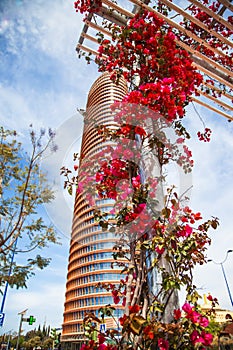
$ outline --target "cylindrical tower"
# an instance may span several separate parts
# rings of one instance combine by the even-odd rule
[[[99,282],[108,282],[117,283],[122,277],[119,269],[110,267],[113,261],[112,255],[115,239],[114,234],[108,231],[103,232],[101,227],[94,219],[93,207],[90,206],[83,192],[76,195],[74,210],[68,269],[66,290],[62,339],[65,348],[70,348],[72,343],[72,349],[79,348],[78,344],[83,337],[83,333],[82,324],[85,313],[90,312],[95,313],[98,317],[98,309],[102,306],[113,303],[111,293],[97,286]],[[94,159],[97,152],[101,150],[107,143],[104,142],[96,127],[102,125],[109,127],[116,125],[111,114],[110,105],[117,100],[122,100],[123,96],[127,93],[127,86],[124,80],[120,80],[118,85],[112,82],[108,73],[104,73],[95,81],[90,90],[88,97],[86,112],[84,115],[84,128],[81,148],[80,167],[80,174],[82,170],[89,171],[85,168],[85,159]],[[105,212],[109,212],[113,206],[113,201],[109,199],[96,199],[96,207]],[[112,319],[108,319],[106,324],[107,328],[117,328]],[[117,319],[122,313],[121,306],[115,305]]]

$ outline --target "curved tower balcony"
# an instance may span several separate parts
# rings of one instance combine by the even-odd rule
[[[98,316],[98,309],[102,306],[109,304],[113,304],[111,293],[97,286],[99,282],[105,282],[118,283],[122,277],[120,268],[111,269],[111,265],[114,261],[112,257],[113,249],[115,242],[115,238],[114,234],[108,231],[103,232],[101,227],[94,219],[93,207],[90,206],[85,196],[85,190],[81,193],[77,193],[75,200],[68,268],[65,300],[63,330],[62,333],[62,342],[68,343],[79,342],[83,339],[83,329],[82,324],[86,312],[91,312]],[[125,80],[120,80],[118,86],[112,82],[108,73],[104,73],[93,84],[88,95],[88,99],[84,121],[84,128],[81,149],[81,153],[79,168],[81,173],[85,164],[87,158],[95,162],[96,153],[110,142],[104,142],[95,125],[103,125],[113,128],[117,126],[111,113],[110,106],[115,100],[121,100],[127,92],[127,86]],[[113,206],[113,200],[96,198],[96,208],[104,212],[109,212]],[[113,305],[116,309],[116,318],[120,317],[123,311],[121,305]],[[116,328],[117,326],[112,319],[107,319],[106,324],[107,328]]]

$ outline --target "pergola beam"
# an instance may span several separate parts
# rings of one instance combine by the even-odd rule
[[[222,90],[217,87],[205,82],[203,82],[203,86],[204,84],[208,89],[212,89],[218,93],[219,93],[232,101],[232,96],[223,90]]]
[[[104,34],[110,36],[108,37],[112,37],[112,36],[111,32],[100,26],[90,21],[86,20],[85,23],[90,27]]]
[[[125,9],[109,0],[102,0],[102,4],[103,3],[108,6],[120,13],[129,18],[133,18],[134,16],[135,15],[131,12]]]
[[[228,82],[231,84],[233,84],[233,79],[228,78],[231,77],[233,77],[233,72],[230,71],[216,62],[211,59],[207,58],[206,56],[202,54],[198,51],[193,49],[189,46],[185,44],[179,40],[177,40],[177,44],[182,47],[187,51],[188,51],[192,54],[192,58],[194,62],[196,61],[196,57],[198,57],[200,59],[198,63],[200,64],[198,65],[202,65],[201,61],[206,62],[211,70],[214,70],[215,74],[218,75],[227,82]]]
[[[230,30],[233,31],[233,26],[227,21],[222,17],[213,11],[211,10],[207,7],[203,5],[203,4],[196,0],[188,0],[192,3],[206,13],[211,17],[215,19],[215,20],[223,25]]]
[[[198,93],[204,96],[213,101],[218,105],[224,108],[225,109],[231,111],[229,110],[233,111],[233,106],[231,106],[218,99],[217,99],[206,92],[199,90],[197,90],[197,94]]]
[[[192,101],[197,103],[206,108],[220,115],[221,115],[227,119],[233,121],[233,117],[226,113],[221,110],[218,109],[198,99],[194,97],[191,98]]]
[[[224,85],[226,85],[230,88],[232,89],[232,82],[225,80],[223,76],[222,78],[215,70],[212,70],[210,66],[206,64],[205,67],[203,63],[203,62],[196,57],[197,58],[193,58],[192,56],[192,58],[194,62],[193,64],[200,70],[208,76],[212,77],[214,79]]]
[[[225,7],[226,5],[226,9],[227,8],[233,12],[233,5],[227,0],[219,0],[219,2],[223,4]]]
[[[199,94],[204,96],[217,104],[222,107],[230,111],[230,110],[233,111],[233,107],[230,105],[218,99],[217,99],[206,92],[205,92],[201,90],[197,90],[197,91]],[[83,45],[79,45],[79,49],[83,49],[82,50],[95,55],[96,57],[98,54],[98,52]],[[90,35],[85,34],[85,37],[90,40],[94,42],[98,42],[95,37],[91,37]],[[196,68],[202,70],[203,70],[203,67],[202,67],[197,64],[195,64]],[[203,83],[203,85],[205,85],[209,87],[209,88],[213,88],[211,85]],[[228,94],[225,96],[232,99],[232,97]],[[219,89],[215,88],[216,91],[222,91]],[[214,73],[213,75],[213,79],[215,77]],[[198,103],[198,100],[195,101]],[[226,116],[225,112],[224,115],[225,116]],[[217,109],[213,110],[216,111]],[[209,73],[209,70],[208,71]]]
[[[212,26],[208,27],[203,23],[180,7],[168,0],[161,0],[161,2],[173,10],[176,14],[184,17],[199,27],[203,29],[204,33],[203,37],[198,36],[172,19],[164,15],[148,5],[151,1],[143,0],[127,0],[135,5],[131,12],[123,8],[110,0],[102,0],[103,6],[95,13],[90,13],[87,18],[76,49],[78,53],[81,50],[97,56],[98,52],[90,47],[83,45],[85,39],[98,45],[98,41],[94,36],[87,33],[89,27],[111,38],[112,34],[111,31],[97,23],[97,16],[101,17],[112,23],[119,25],[125,25],[129,19],[134,17],[135,13],[141,8],[154,13],[160,18],[173,27],[181,33],[181,38],[176,40],[178,46],[183,48],[190,53],[193,61],[193,65],[204,75],[213,79],[215,86],[203,81],[203,87],[215,91],[225,97],[225,100],[221,100],[214,97],[206,91],[198,90],[198,93],[219,105],[222,109],[218,109],[207,103],[194,97],[191,98],[195,102],[232,121],[233,117],[225,111],[223,109],[233,111],[233,106],[227,103],[227,99],[232,100],[233,98],[230,92],[222,90],[217,85],[224,85],[233,90],[233,72],[222,64],[221,61],[216,62],[214,59],[208,57],[203,53],[199,51],[201,46],[215,53],[216,57],[223,57],[224,60],[230,58],[220,49],[212,47],[204,37],[209,34],[213,36],[230,48],[229,49],[233,48],[233,43],[228,39],[223,36],[214,29],[214,24],[218,22],[227,28],[233,31],[233,26],[222,17],[226,9],[233,10],[233,6],[229,0],[219,0],[222,5],[218,13],[216,13],[202,4],[197,0],[189,0],[190,3],[193,4],[213,18]],[[182,39],[191,38],[196,46],[189,46]]]
[[[222,57],[226,58],[226,56],[223,52],[219,50],[214,48],[210,45],[203,39],[194,34],[190,31],[184,28],[179,24],[170,19],[161,13],[155,10],[151,7],[145,4],[140,0],[128,0],[131,2],[135,4],[140,6],[148,11],[153,12],[159,17],[169,24],[170,25],[178,30],[187,36],[193,39],[201,45],[214,52],[218,55],[222,56]]]
[[[225,43],[227,45],[231,47],[233,47],[233,43],[212,29],[210,29],[204,24],[200,21],[191,15],[186,12],[178,6],[176,5],[172,2],[168,0],[159,0],[163,3],[175,11],[179,14],[183,16],[191,21],[211,35],[215,36],[217,38],[221,41]]]
[[[105,6],[102,6],[98,11],[96,14],[101,17],[116,24],[121,26],[126,24],[127,18],[126,16],[125,18],[125,10],[121,13],[118,11],[113,11],[109,9]],[[111,1],[104,0],[103,3],[109,2]],[[127,13],[129,13],[128,10]]]

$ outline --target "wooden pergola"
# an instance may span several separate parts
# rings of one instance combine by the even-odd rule
[[[202,33],[210,34],[217,39],[227,47],[228,54],[232,52],[233,44],[231,40],[220,33],[214,30],[214,23],[218,22],[233,33],[233,26],[227,19],[228,15],[233,12],[233,6],[231,2],[227,0],[219,0],[221,6],[217,13],[213,11],[198,0],[187,0],[185,4],[186,8],[182,8],[177,5],[178,1],[171,2],[170,0],[160,0],[160,2],[169,7],[171,11],[166,16],[152,7],[154,1],[128,0],[122,1],[127,8],[132,8],[131,11],[121,6],[110,0],[102,0],[102,7],[95,12],[90,13],[87,17],[76,49],[79,54],[82,51],[97,55],[98,40],[95,35],[99,32],[111,38],[111,32],[102,24],[108,22],[115,23],[119,25],[125,25],[129,19],[133,17],[137,11],[141,8],[151,11],[185,36],[191,39],[196,45],[188,45],[180,39],[177,39],[177,44],[189,52],[196,67],[204,77],[203,89],[197,90],[201,98],[192,97],[193,101],[226,118],[231,122],[233,118],[233,68],[226,67],[222,64],[208,57],[196,49],[201,46],[215,53],[216,57],[226,58],[226,53],[222,50],[218,48],[213,48],[203,35],[198,36],[179,23],[184,18],[202,29]],[[189,6],[194,5],[204,12],[212,18],[212,25],[208,27],[189,12]],[[216,98],[207,92],[210,88],[218,94],[221,92],[221,97]],[[208,82],[209,78],[213,81],[213,85]]]

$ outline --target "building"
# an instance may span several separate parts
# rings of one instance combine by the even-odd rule
[[[107,231],[103,232],[101,227],[94,219],[93,207],[90,206],[85,196],[85,190],[81,193],[77,193],[75,201],[69,257],[64,313],[64,320],[61,340],[65,349],[78,349],[83,337],[83,328],[82,323],[86,312],[94,312],[98,317],[98,309],[102,306],[113,303],[111,293],[97,286],[99,282],[108,282],[117,283],[122,277],[120,269],[116,268],[112,269],[111,265],[113,261],[112,255],[115,238],[112,232]],[[100,151],[107,142],[103,142],[102,138],[97,131],[96,125],[104,125],[110,127],[116,127],[110,109],[110,105],[117,100],[121,100],[127,92],[127,84],[122,79],[117,86],[112,82],[108,73],[104,73],[95,81],[90,90],[87,103],[86,110],[84,114],[84,127],[79,168],[85,167],[84,160],[89,159],[95,162],[95,154]],[[109,199],[96,199],[97,208],[105,212],[109,212],[113,206],[113,201]],[[116,305],[116,317],[119,318],[123,311],[122,306]],[[106,323],[107,328],[116,327],[112,319],[108,319]]]
[[[214,316],[213,314],[214,319],[217,323],[222,324],[228,322],[232,322],[233,318],[233,311],[224,309],[223,310],[220,306],[216,305],[214,308]],[[203,297],[203,304],[200,305],[203,312],[208,312],[212,307],[211,301],[208,300],[206,294],[204,294]]]

